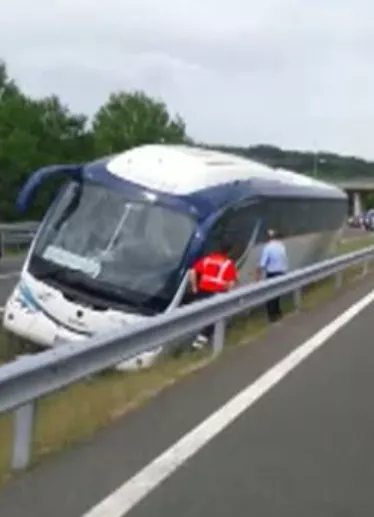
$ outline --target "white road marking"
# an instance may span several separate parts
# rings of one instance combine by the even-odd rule
[[[201,423],[185,435],[106,498],[81,517],[123,517],[137,504],[181,466],[185,462],[222,431],[293,370],[315,351],[327,343],[329,339],[365,308],[374,301],[374,290],[362,299],[354,304],[347,310],[262,375],[253,383],[239,393]]]
[[[16,272],[11,272],[3,274],[0,274],[0,281],[3,280],[7,279],[14,278],[20,275],[20,271],[14,271]]]

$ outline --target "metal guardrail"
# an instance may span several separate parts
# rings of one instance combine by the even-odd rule
[[[374,260],[374,245],[365,249],[328,260],[274,279],[261,281],[209,299],[178,308],[172,311],[117,331],[112,331],[96,337],[75,342],[67,343],[57,348],[31,356],[24,357],[0,367],[0,413],[15,409],[15,430],[13,439],[12,468],[16,470],[22,469],[29,465],[35,409],[35,401],[39,398],[140,354],[164,345],[166,349],[177,340],[194,334],[207,325],[214,324],[215,328],[212,345],[214,357],[224,348],[226,322],[233,316],[261,305],[274,297],[293,293],[295,307],[300,308],[302,297],[302,288],[335,274],[335,285],[338,290],[343,283],[343,271],[357,264],[363,265],[362,274],[368,273],[369,263]]]
[[[30,245],[39,225],[39,221],[27,221],[29,222],[9,223],[0,223],[0,259],[4,256],[5,252],[8,247],[16,247],[20,248],[29,246]]]

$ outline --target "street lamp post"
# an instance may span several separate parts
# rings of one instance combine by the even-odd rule
[[[326,159],[319,157],[319,153],[317,152],[315,152],[313,156],[313,176],[316,177],[318,176],[318,165],[326,162]]]

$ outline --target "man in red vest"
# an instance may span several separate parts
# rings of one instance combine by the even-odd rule
[[[238,272],[234,262],[229,257],[230,246],[225,243],[221,244],[221,251],[214,252],[206,255],[199,259],[192,267],[189,272],[190,283],[194,301],[201,300],[217,294],[229,291],[237,284],[238,278]],[[207,343],[213,332],[215,326],[209,326],[203,330],[195,342],[194,347],[199,349]]]

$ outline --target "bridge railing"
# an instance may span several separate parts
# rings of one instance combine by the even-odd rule
[[[365,249],[321,262],[278,278],[261,281],[209,299],[178,308],[172,311],[129,326],[122,330],[110,331],[92,338],[67,343],[54,349],[31,356],[26,356],[0,367],[0,412],[15,411],[15,420],[12,450],[12,468],[16,470],[25,468],[29,464],[34,425],[35,405],[37,399],[134,357],[141,353],[164,346],[166,350],[178,340],[198,333],[205,325],[214,324],[215,329],[212,344],[212,352],[215,357],[221,352],[225,344],[225,331],[228,320],[234,316],[261,305],[275,297],[292,293],[296,308],[300,307],[302,298],[303,288],[331,276],[335,276],[335,285],[338,290],[342,286],[344,270],[356,265],[362,266],[362,274],[367,274],[370,262],[374,260],[374,245]]]

